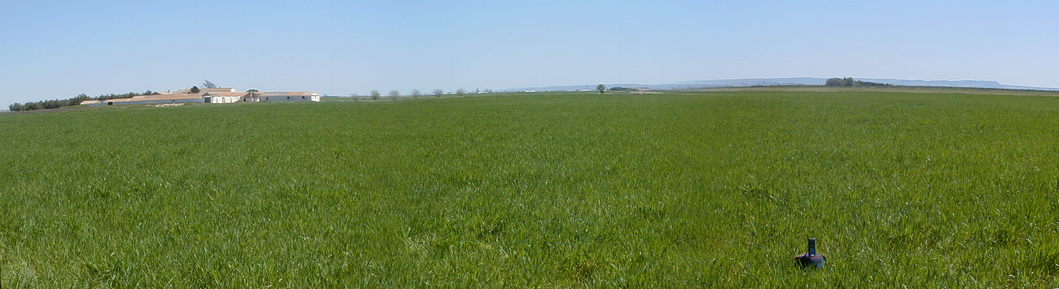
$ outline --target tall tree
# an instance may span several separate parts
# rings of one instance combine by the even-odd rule
[[[599,84],[596,88],[596,90],[598,90],[600,94],[603,94],[605,92],[606,88],[603,84]]]

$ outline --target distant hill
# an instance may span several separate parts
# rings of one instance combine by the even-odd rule
[[[660,84],[603,84],[607,87],[647,87],[653,90],[689,89],[697,88],[720,87],[767,86],[794,85],[824,85],[828,78],[820,78],[802,77],[800,78],[759,78],[683,81],[679,82]],[[949,87],[974,88],[1009,89],[1055,91],[1059,91],[1059,88],[1049,88],[1006,85],[995,81],[961,80],[954,81],[946,80],[916,80],[861,78],[854,78],[858,80],[872,82],[893,84],[900,86]],[[588,84],[584,85],[549,86],[541,87],[528,87],[510,88],[502,91],[577,91],[581,90],[592,91],[597,84]]]
[[[1029,87],[1027,86],[1019,86],[1007,85],[994,81],[960,80],[956,81],[940,80],[924,81],[926,80],[913,80],[891,79],[857,79],[859,80],[883,83],[888,83],[901,86],[921,86],[944,87],[982,88],[1007,89],[1047,90],[1054,91],[1059,89],[1059,88]]]

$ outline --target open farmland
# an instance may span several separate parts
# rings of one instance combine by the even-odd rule
[[[833,92],[761,91],[684,92],[646,95],[526,94],[405,101],[198,105],[162,108],[138,107],[0,116],[0,287],[321,287],[786,287],[790,286],[895,287],[1030,287],[1059,285],[1059,98],[1047,97],[841,90]],[[830,260],[822,270],[801,270],[791,257],[804,252],[808,236]]]

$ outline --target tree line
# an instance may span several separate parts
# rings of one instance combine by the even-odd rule
[[[825,86],[836,87],[864,87],[887,86],[894,86],[893,84],[872,82],[856,80],[850,77],[843,78],[831,78],[826,80]]]
[[[369,96],[371,100],[377,100],[383,95],[377,90],[371,90]],[[413,89],[409,96],[413,98],[417,99],[421,96],[424,96],[423,92],[417,89]],[[398,90],[391,90],[388,95],[395,101],[402,95]],[[441,97],[446,93],[441,89],[433,89],[432,94],[436,99]],[[462,87],[455,92],[455,94],[461,97],[468,93]],[[354,93],[349,96],[355,101],[358,100],[360,96]],[[486,92],[491,93],[493,90],[486,90]]]
[[[98,100],[102,101],[112,99],[117,99],[130,98],[141,95],[156,95],[159,93],[148,90],[142,93],[131,92],[123,94],[104,94],[94,97],[90,97],[83,93],[71,98],[65,99],[43,100],[43,101],[20,103],[16,103],[9,105],[9,111],[28,111],[46,109],[54,109],[69,106],[75,106],[86,100]]]

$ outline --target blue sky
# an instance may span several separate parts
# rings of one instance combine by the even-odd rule
[[[0,1],[0,104],[72,97],[82,92],[91,95],[150,90],[174,90],[201,84],[204,79],[241,90],[311,90],[330,95],[366,94],[371,90],[389,91],[478,89],[606,83],[661,83],[691,80],[780,77],[832,77],[895,78],[933,80],[994,80],[1011,85],[1059,87],[1059,1],[424,1]]]

